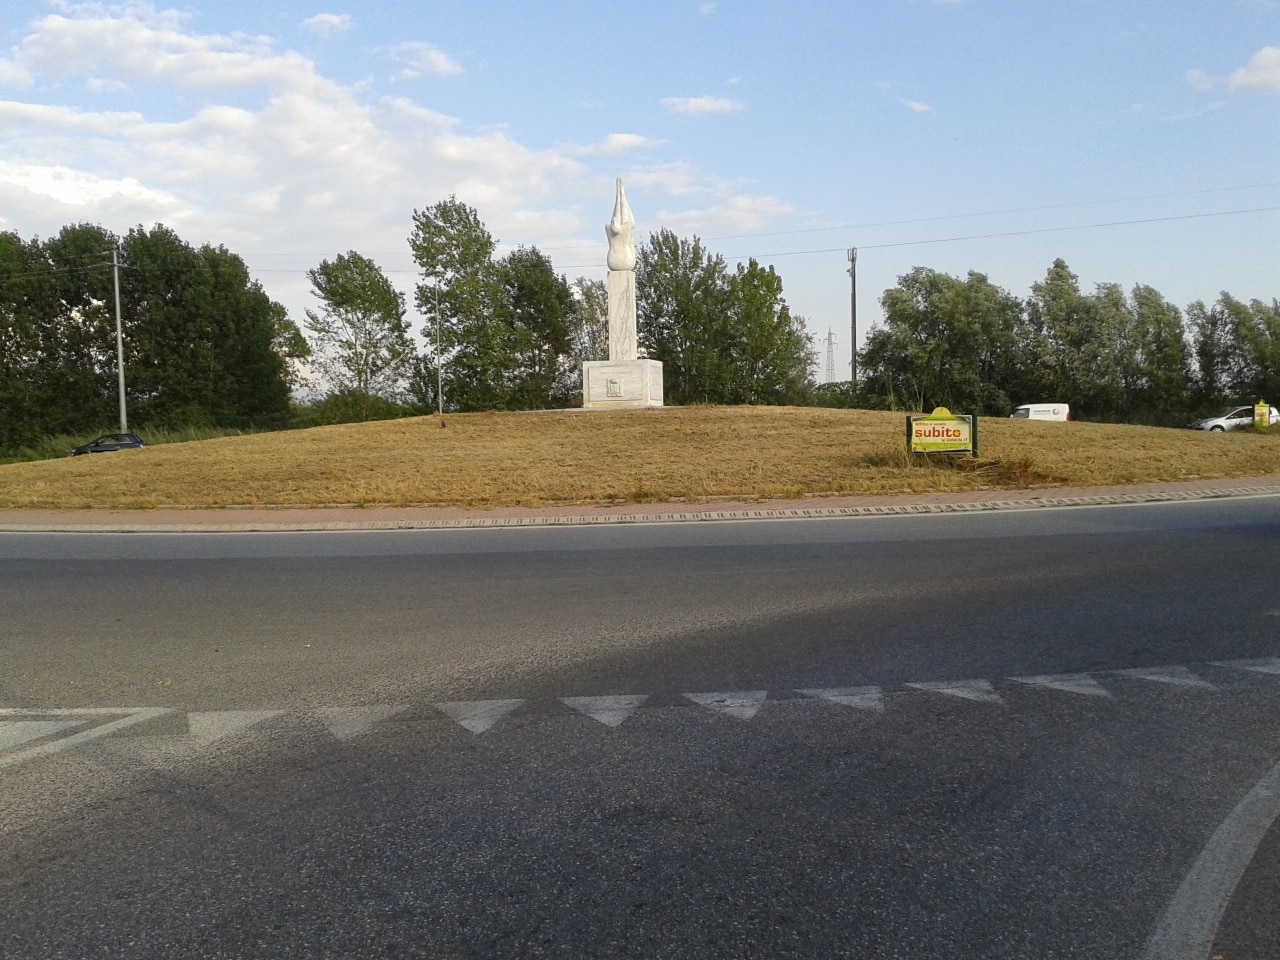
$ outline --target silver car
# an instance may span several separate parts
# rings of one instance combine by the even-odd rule
[[[1254,405],[1239,406],[1218,416],[1199,420],[1192,424],[1192,428],[1214,432],[1222,432],[1250,426],[1254,423]],[[1269,406],[1269,425],[1273,426],[1280,423],[1280,413],[1275,406]]]

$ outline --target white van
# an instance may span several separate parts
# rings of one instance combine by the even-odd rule
[[[1013,412],[1009,418],[1055,421],[1070,421],[1070,414],[1069,405],[1065,403],[1038,403],[1020,405]]]

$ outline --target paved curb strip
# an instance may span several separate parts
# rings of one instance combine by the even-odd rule
[[[160,524],[111,522],[99,523],[7,523],[0,520],[0,532],[121,533],[183,533],[280,532],[494,528],[733,521],[843,518],[983,512],[1065,507],[1176,502],[1280,495],[1280,485],[1260,485],[1185,491],[1155,491],[1138,493],[1061,497],[1041,497],[969,502],[905,504],[835,508],[765,509],[684,512],[488,518],[481,517],[443,520],[419,519],[369,521],[291,522],[241,521],[236,523],[170,523]]]

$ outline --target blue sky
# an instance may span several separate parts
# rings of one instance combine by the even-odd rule
[[[453,193],[474,207],[503,246],[538,245],[567,277],[602,277],[614,176],[623,175],[640,239],[662,227],[703,240],[731,260],[754,256],[781,272],[788,301],[820,341],[819,380],[825,375],[827,330],[835,332],[837,379],[848,378],[850,327],[846,248],[857,247],[859,333],[879,318],[879,295],[916,264],[962,275],[972,268],[1020,297],[1062,256],[1089,290],[1097,283],[1150,284],[1180,307],[1226,290],[1244,299],[1280,297],[1280,0],[1006,2],[999,0],[584,2],[377,3],[189,1],[180,6],[7,0],[0,21],[0,229],[41,237],[83,220],[123,233],[136,224],[166,223],[190,242],[223,244],[243,257],[266,289],[300,324],[312,300],[304,271],[349,249],[372,257],[411,299],[415,275],[406,241],[413,213]]]

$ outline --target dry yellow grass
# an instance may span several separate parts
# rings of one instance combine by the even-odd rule
[[[980,423],[980,460],[916,462],[904,454],[904,414],[805,408],[693,407],[611,412],[563,411],[450,415],[444,430],[430,417],[155,446],[139,451],[0,466],[0,509],[206,507],[234,505],[441,505],[496,506],[692,500],[702,498],[793,498],[808,495],[865,494],[1121,484],[1200,478],[1263,476],[1280,472],[1280,432],[1213,435],[1194,431],[1083,423],[1045,423],[984,418]]]

